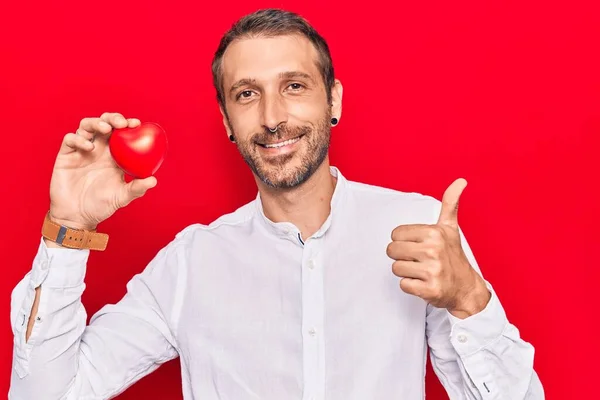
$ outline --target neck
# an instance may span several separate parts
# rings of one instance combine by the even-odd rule
[[[327,158],[308,180],[299,186],[285,191],[268,187],[261,182],[258,185],[264,213],[267,218],[274,222],[289,222],[298,227],[304,240],[314,234],[324,223],[330,212],[331,201],[337,180],[331,175]]]

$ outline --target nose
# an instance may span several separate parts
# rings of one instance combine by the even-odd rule
[[[272,132],[282,124],[287,122],[288,116],[286,105],[284,99],[277,94],[270,94],[264,93],[261,102],[261,123],[263,127],[272,131]]]

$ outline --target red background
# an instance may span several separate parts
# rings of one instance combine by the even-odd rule
[[[599,12],[595,1],[443,1],[388,3],[373,1],[351,5],[346,1],[237,1],[207,5],[189,1],[64,1],[58,2],[4,2],[0,9],[0,120],[4,142],[0,147],[2,225],[0,243],[2,278],[0,282],[0,393],[8,392],[12,346],[9,313],[10,291],[29,269],[39,241],[41,221],[48,206],[48,186],[53,162],[63,134],[75,130],[81,118],[109,111],[160,123],[167,129],[170,141],[169,156],[157,174],[159,184],[145,198],[118,212],[100,228],[111,235],[108,251],[91,255],[84,301],[90,316],[106,303],[119,301],[127,283],[180,229],[193,222],[207,223],[256,196],[249,171],[225,136],[211,83],[210,62],[221,35],[238,16],[265,6],[281,6],[303,13],[330,42],[337,74],[345,86],[342,123],[333,130],[332,161],[349,179],[439,196],[450,182],[461,175],[470,182],[462,198],[460,220],[486,278],[494,284],[512,322],[537,349],[535,365],[550,399],[593,399],[596,386],[597,330],[591,326],[596,310],[597,249],[592,259],[592,245],[598,242],[597,158],[600,112]],[[181,399],[178,361],[173,361],[132,387],[121,399]],[[429,368],[428,399],[447,399]]]

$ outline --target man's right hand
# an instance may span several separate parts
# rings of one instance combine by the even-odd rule
[[[144,195],[146,191],[157,184],[156,178],[152,176],[144,179],[135,179],[127,184],[124,179],[124,172],[117,166],[110,153],[108,141],[114,128],[137,127],[141,122],[136,118],[127,119],[119,113],[105,113],[99,118],[83,118],[76,132],[65,135],[53,169],[50,187],[50,205],[49,216],[53,221],[71,228],[92,230],[101,222],[132,201]]]

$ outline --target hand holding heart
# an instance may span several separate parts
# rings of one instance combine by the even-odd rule
[[[482,278],[471,266],[462,248],[457,215],[460,196],[466,186],[465,179],[457,179],[444,193],[441,210],[437,223],[433,225],[420,224],[410,225],[400,225],[392,231],[392,241],[387,248],[387,255],[394,260],[392,270],[395,275],[401,277],[400,286],[403,291],[421,298],[438,308],[445,308],[459,318],[465,318],[484,309],[489,300],[490,294]]]
[[[64,137],[54,165],[50,186],[50,218],[59,223],[77,229],[95,229],[98,224],[109,217],[120,208],[140,197],[157,184],[157,180],[147,172],[151,166],[129,162],[128,167],[147,173],[143,178],[136,178],[126,184],[124,177],[124,173],[111,154],[111,147],[116,147],[124,161],[131,161],[123,137],[130,130],[141,126],[141,122],[135,118],[126,119],[123,115],[116,113],[104,113],[100,118],[83,118],[75,133],[68,133]],[[113,146],[109,143],[112,133],[121,132],[118,143]],[[155,169],[148,172],[153,173]]]

